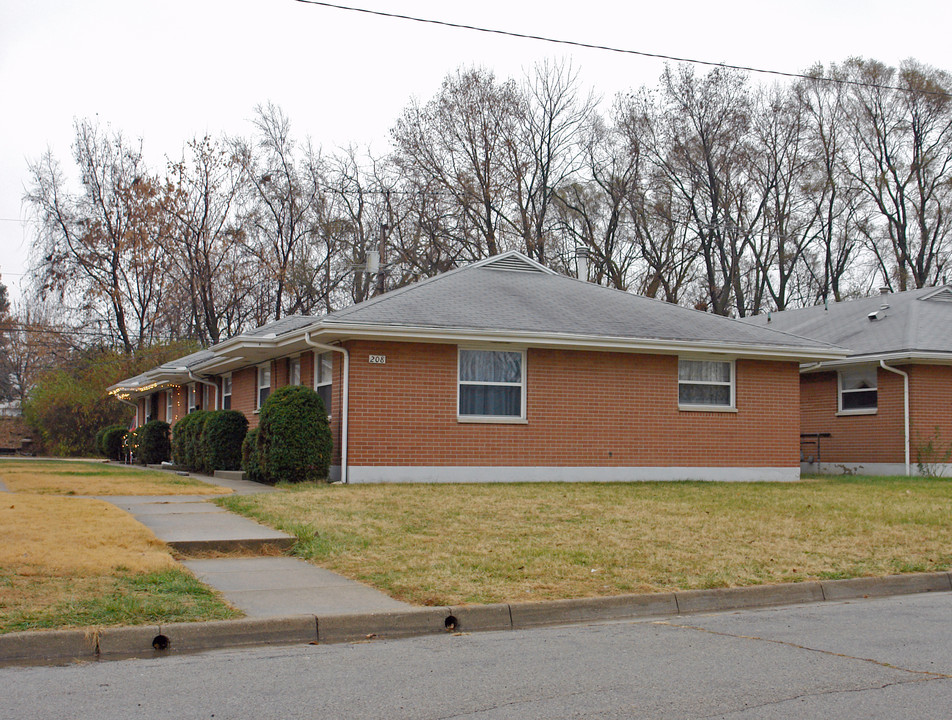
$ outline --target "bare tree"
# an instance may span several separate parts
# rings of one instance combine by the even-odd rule
[[[56,292],[65,302],[76,302],[86,317],[105,321],[127,353],[157,340],[163,329],[156,324],[165,291],[162,243],[169,229],[159,201],[159,184],[146,167],[141,155],[141,144],[130,146],[119,133],[108,134],[86,120],[75,124],[74,159],[80,172],[82,193],[70,194],[62,171],[50,152],[29,166],[33,180],[25,198],[33,210],[40,231],[33,247],[33,262],[46,291]]]
[[[952,88],[952,75],[911,60],[904,62],[898,71],[881,63],[853,58],[844,65],[849,77],[866,84],[851,87],[847,100],[851,134],[851,152],[842,168],[864,190],[878,211],[879,221],[863,226],[870,251],[874,254],[887,284],[900,290],[936,283],[950,259],[950,221],[946,209],[952,199],[952,102],[947,94]],[[897,84],[902,90],[889,88]]]
[[[314,180],[321,174],[315,169],[320,163],[319,155],[308,143],[300,149],[291,136],[289,118],[276,106],[269,103],[257,108],[254,123],[257,133],[253,141],[238,139],[233,142],[235,157],[241,169],[247,192],[245,200],[245,243],[260,265],[259,293],[271,298],[271,319],[278,319],[289,313],[309,311],[308,290],[300,275],[309,238],[314,228],[314,210],[320,199],[320,187]]]
[[[245,289],[248,283],[249,264],[242,251],[243,233],[236,212],[240,187],[240,168],[230,152],[207,136],[189,142],[186,147],[187,156],[169,165],[163,205],[170,216],[174,231],[169,236],[167,245],[170,255],[178,264],[182,288],[188,291],[184,299],[191,332],[179,332],[206,344],[214,344],[240,330],[247,312],[244,301]]]

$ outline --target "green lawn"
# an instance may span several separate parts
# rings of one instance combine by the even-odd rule
[[[297,536],[296,553],[322,566],[377,587],[395,597],[418,604],[480,603],[748,585],[949,569],[952,560],[952,481],[937,479],[840,477],[807,479],[796,483],[637,483],[308,486],[274,494],[221,498],[219,504]]]

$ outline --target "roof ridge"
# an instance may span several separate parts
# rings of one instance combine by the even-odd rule
[[[747,321],[751,316],[744,318],[737,318],[724,316],[671,302],[657,298],[598,284],[556,273],[557,277],[570,281],[582,283],[587,286],[615,293],[621,293],[630,297],[652,302],[667,307],[671,307],[686,311],[690,311],[706,317],[713,317],[741,324],[747,327],[755,326],[774,333],[799,340],[809,340],[813,342],[819,342],[830,347],[837,348],[843,347],[832,343],[816,340],[794,333],[777,329],[762,325],[755,325]]]

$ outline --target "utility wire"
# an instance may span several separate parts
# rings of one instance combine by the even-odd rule
[[[299,3],[365,14],[440,26],[498,35],[520,39],[526,39],[569,46],[685,63],[791,78],[905,92],[912,92],[911,88],[845,79],[788,72],[660,54],[589,43],[484,27],[356,7],[342,5],[316,0],[294,0]],[[924,94],[945,97],[952,97],[952,93],[932,90],[919,90]]]

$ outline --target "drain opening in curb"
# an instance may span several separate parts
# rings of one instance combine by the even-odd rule
[[[458,621],[456,617],[450,614],[445,620],[444,624],[447,631],[455,631],[457,627]]]
[[[166,635],[159,634],[153,638],[152,645],[155,650],[168,650],[170,643],[169,639]]]

